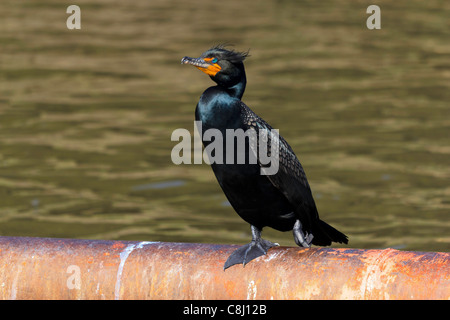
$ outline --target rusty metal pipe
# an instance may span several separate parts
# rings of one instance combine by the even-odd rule
[[[428,252],[410,252],[391,249],[375,250],[324,248],[307,248],[279,247],[270,249],[266,256],[255,259],[244,267],[237,265],[223,271],[223,265],[230,253],[239,246],[233,245],[120,241],[85,240],[12,237],[0,237],[0,299],[7,299],[450,299],[450,253]]]

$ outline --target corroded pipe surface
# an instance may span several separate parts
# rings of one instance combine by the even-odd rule
[[[7,299],[450,299],[450,253],[428,252],[410,252],[391,249],[378,250],[280,247],[270,249],[266,256],[255,259],[244,267],[237,265],[223,271],[224,262],[234,249],[240,247],[233,245],[89,240],[8,237],[0,237],[0,299]]]

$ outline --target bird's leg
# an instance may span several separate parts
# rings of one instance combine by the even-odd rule
[[[262,255],[265,255],[269,248],[280,245],[277,243],[273,243],[267,240],[261,238],[261,230],[256,227],[252,225],[251,227],[252,233],[252,241],[248,244],[241,247],[233,252],[226,261],[224,266],[224,270],[233,265],[242,263],[244,265],[250,261]]]
[[[311,246],[311,243],[314,236],[311,234],[306,233],[306,235],[303,233],[301,221],[299,220],[298,219],[294,225],[293,230],[294,239],[296,243],[298,246],[309,247]]]

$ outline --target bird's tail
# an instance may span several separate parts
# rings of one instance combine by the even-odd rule
[[[312,244],[322,246],[326,246],[331,245],[332,242],[344,243],[347,244],[348,242],[348,238],[347,236],[331,226],[325,222],[319,219],[317,223],[313,226],[312,231],[313,237]]]

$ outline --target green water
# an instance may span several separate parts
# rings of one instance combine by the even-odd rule
[[[68,1],[38,1],[2,0],[0,4],[0,235],[224,243],[247,243],[250,238],[250,229],[229,206],[208,165],[173,165],[170,156],[174,144],[170,139],[173,130],[184,127],[193,133],[194,108],[202,91],[213,83],[195,68],[179,64],[182,56],[198,56],[213,44],[231,41],[238,50],[252,49],[246,65],[248,84],[243,100],[282,134],[293,148],[304,166],[322,218],[349,236],[349,247],[366,248],[390,247],[408,250],[450,251],[450,22],[449,1],[376,1],[381,8],[382,30],[367,30],[366,25],[368,3],[360,1],[255,1],[250,5],[241,1],[95,0],[77,0],[82,15],[81,30],[67,30],[66,25]],[[267,229],[262,235],[283,245],[295,245],[291,234]]]

